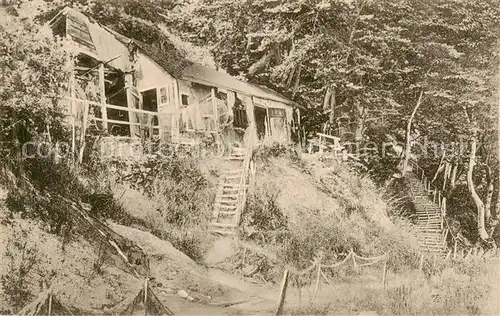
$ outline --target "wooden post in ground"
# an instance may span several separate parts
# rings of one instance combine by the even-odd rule
[[[382,282],[383,284],[383,288],[386,289],[387,277],[387,259],[384,263],[383,270],[383,277]]]
[[[214,128],[215,136],[215,140],[218,145],[219,143],[219,121],[217,103],[217,98],[215,92],[215,88],[212,88],[211,91],[211,99],[213,111]]]
[[[285,302],[287,288],[288,282],[289,271],[285,269],[284,273],[280,291],[280,293],[278,301],[278,306],[276,311],[276,315],[282,315],[283,309]]]
[[[146,316],[147,314],[147,300],[148,284],[148,278],[145,278],[144,285],[144,315]]]
[[[314,293],[313,296],[313,301],[316,297],[319,286],[320,277],[321,273],[321,267],[320,263],[318,263],[317,270],[317,276],[316,280]]]
[[[51,316],[52,302],[52,288],[49,292],[48,310],[48,316]]]
[[[79,152],[78,161],[80,164],[84,161],[83,160],[84,151],[86,143],[85,139],[86,137],[86,133],[89,110],[89,103],[85,101],[84,107],[83,120],[82,125],[81,138],[81,142]]]
[[[453,258],[454,259],[456,259],[457,249],[457,240],[455,237],[454,243]]]
[[[99,66],[99,89],[101,108],[101,115],[103,127],[106,132],[108,128],[107,117],[106,99],[105,92],[105,82],[104,65],[102,62]]]
[[[424,256],[423,252],[420,259],[419,267],[419,271],[422,272],[423,270]]]

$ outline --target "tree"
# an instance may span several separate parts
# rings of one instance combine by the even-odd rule
[[[17,18],[7,14],[4,9],[0,7],[0,19],[4,22],[0,26],[0,99],[2,103],[0,110],[0,134],[2,155],[0,155],[0,161],[3,165],[17,160],[16,167],[20,167],[24,157],[21,157],[21,146],[29,141],[39,141],[44,137],[54,142],[65,139],[67,135],[64,125],[64,109],[59,101],[68,84],[72,61],[64,47],[64,40],[55,40],[49,30],[27,22],[22,22]]]

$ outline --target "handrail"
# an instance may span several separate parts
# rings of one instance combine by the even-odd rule
[[[158,112],[150,111],[139,109],[132,108],[121,106],[114,105],[106,103],[101,103],[89,100],[70,97],[63,97],[64,100],[80,102],[84,102],[90,105],[112,109],[120,110],[122,111],[139,113],[143,114],[147,114],[155,116],[158,116],[159,114]]]
[[[249,133],[248,140],[246,145],[247,149],[245,153],[245,157],[243,162],[243,166],[242,175],[240,179],[238,194],[238,205],[236,215],[236,225],[239,225],[240,218],[245,206],[246,200],[246,185],[248,173],[253,152],[253,137],[252,133]]]

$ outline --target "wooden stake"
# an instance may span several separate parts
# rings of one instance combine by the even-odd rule
[[[288,282],[289,271],[285,269],[284,273],[280,291],[280,293],[278,301],[278,306],[276,311],[276,315],[282,315],[283,309],[285,302],[287,288]]]
[[[315,288],[313,296],[313,301],[316,297],[319,286],[320,277],[321,273],[321,265],[322,264],[318,263],[317,272],[317,276],[316,281]]]
[[[147,300],[148,284],[148,278],[145,278],[144,285],[144,315],[146,316],[147,314]]]
[[[456,259],[457,249],[457,239],[455,239],[454,242],[453,258],[454,259]]]
[[[79,163],[81,163],[83,162],[83,158],[85,146],[86,142],[85,143],[87,125],[89,110],[89,103],[85,102],[84,108],[83,119],[81,135],[81,145],[79,153],[79,159],[78,157]]]
[[[382,283],[383,281],[383,286],[384,290],[386,288],[387,274],[387,259],[384,263],[383,270],[383,276]]]
[[[321,270],[321,274],[328,284],[334,291],[335,289],[333,285],[323,272]]]
[[[48,316],[51,316],[52,300],[52,290],[50,290],[49,295],[48,310]]]
[[[104,69],[104,65],[102,62],[99,66],[99,89],[101,108],[101,117],[103,120],[103,127],[106,131],[108,129],[107,116],[106,100],[105,89],[105,80]],[[129,115],[133,115],[130,112]]]

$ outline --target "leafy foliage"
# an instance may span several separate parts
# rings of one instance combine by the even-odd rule
[[[16,234],[9,239],[6,244],[7,245],[5,254],[6,262],[5,262],[7,269],[5,274],[0,277],[0,282],[2,286],[3,292],[6,296],[14,312],[17,311],[25,305],[29,300],[33,298],[33,294],[30,288],[30,274],[36,266],[40,260],[40,255],[36,249],[31,245],[27,244],[25,235],[29,232],[24,231],[20,234]]]
[[[2,10],[0,14],[0,18],[4,21],[0,27],[0,67],[2,75],[0,77],[0,98],[2,102],[0,109],[0,137],[2,141],[0,149],[3,153],[0,157],[2,163],[10,162],[21,159],[21,147],[28,142],[38,143],[50,137],[53,143],[66,139],[67,132],[63,124],[63,110],[58,102],[62,93],[67,86],[71,62],[71,58],[63,47],[64,41],[55,41],[51,35],[49,30],[27,22],[8,15]]]

